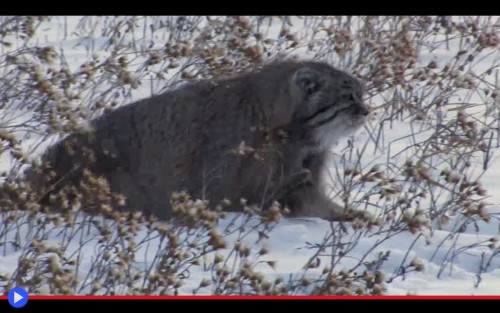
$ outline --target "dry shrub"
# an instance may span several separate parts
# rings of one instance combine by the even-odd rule
[[[410,249],[394,273],[384,273],[382,266],[391,256],[389,252],[374,253],[382,243],[402,233],[411,232],[415,243],[423,238],[428,240],[437,229],[450,231],[438,247],[472,228],[478,233],[483,222],[498,221],[498,213],[490,212],[481,178],[489,168],[494,148],[499,147],[499,93],[498,89],[499,39],[494,27],[499,18],[485,17],[232,17],[201,17],[0,17],[1,53],[0,156],[7,166],[0,179],[0,239],[2,254],[13,253],[20,256],[15,271],[0,274],[0,285],[6,291],[14,285],[27,286],[31,293],[73,294],[176,294],[183,292],[186,281],[195,287],[193,293],[230,294],[384,294],[387,282],[424,269],[423,261],[409,256]],[[26,166],[42,171],[50,178],[51,172],[33,156],[64,135],[85,131],[88,120],[138,97],[157,93],[186,81],[215,78],[261,65],[268,60],[298,55],[325,60],[360,77],[367,85],[367,100],[374,108],[374,118],[366,127],[366,142],[349,143],[332,162],[332,194],[341,198],[347,206],[371,212],[372,219],[356,219],[350,224],[334,223],[322,241],[306,244],[313,256],[301,272],[292,277],[266,277],[257,267],[263,264],[274,269],[276,260],[269,260],[267,247],[255,249],[243,242],[246,237],[257,234],[259,245],[272,235],[272,229],[285,212],[278,205],[266,215],[255,215],[259,208],[245,207],[245,213],[221,230],[217,225],[221,218],[227,218],[222,203],[217,205],[191,199],[183,191],[171,196],[175,217],[170,223],[162,223],[138,213],[116,213],[114,207],[124,201],[123,196],[112,194],[104,179],[86,171],[81,180],[82,189],[62,188],[45,207],[38,202],[49,190],[27,185],[18,175]],[[477,275],[477,285],[500,250],[494,237],[465,247],[449,246],[439,274],[452,266],[454,258],[478,247],[490,249],[483,256]],[[362,238],[378,238],[367,252],[353,263],[345,263]],[[389,142],[385,137],[396,121],[408,124],[412,134]],[[83,246],[93,246],[92,267],[82,268]],[[196,268],[201,268],[210,274],[193,285],[191,273]],[[59,43],[45,39],[47,29],[60,34]],[[64,212],[52,213],[50,206],[57,204]],[[137,252],[145,250],[149,260],[142,260]],[[432,56],[444,53],[439,59]]]

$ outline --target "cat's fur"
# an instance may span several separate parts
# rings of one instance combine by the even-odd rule
[[[341,137],[352,133],[364,124],[369,111],[362,101],[363,87],[358,79],[325,63],[308,61],[284,61],[266,66],[258,70],[217,81],[201,81],[121,107],[93,121],[94,135],[73,134],[49,149],[43,157],[56,171],[57,191],[67,184],[77,184],[84,167],[107,178],[113,191],[124,195],[127,201],[122,210],[133,211],[137,210],[165,219],[171,216],[169,198],[174,191],[187,190],[193,198],[209,199],[212,205],[225,198],[233,201],[230,210],[240,210],[239,199],[244,198],[250,203],[268,207],[275,200],[288,207],[294,216],[312,216],[335,220],[344,217],[344,208],[331,200],[324,193],[320,179],[324,167],[327,150]],[[83,147],[89,147],[95,156],[93,162],[89,162],[82,152]],[[69,142],[73,143],[73,154],[68,153],[65,147]]]

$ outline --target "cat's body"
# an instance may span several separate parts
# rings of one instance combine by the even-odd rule
[[[93,172],[107,178],[113,191],[124,195],[127,200],[122,210],[143,212],[164,219],[171,217],[169,198],[174,191],[187,190],[193,198],[208,199],[212,205],[226,197],[233,202],[232,210],[240,210],[239,199],[244,198],[250,203],[266,206],[276,200],[289,207],[293,215],[314,216],[330,219],[340,219],[344,209],[333,202],[324,194],[320,180],[328,148],[339,138],[353,132],[364,123],[369,111],[361,99],[363,91],[361,83],[355,78],[324,63],[287,61],[266,66],[260,70],[217,81],[204,81],[192,84],[121,107],[93,121],[94,136],[74,134],[49,149],[43,158],[56,172],[57,190],[69,183],[75,184],[81,176],[82,168],[88,168]],[[87,146],[94,152],[94,163],[84,160],[81,148]],[[75,153],[68,153],[64,145],[73,141]]]

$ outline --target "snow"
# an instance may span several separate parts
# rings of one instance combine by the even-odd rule
[[[376,231],[361,233],[351,230],[341,239],[345,242],[358,240],[348,257],[336,265],[340,268],[350,268],[361,262],[376,260],[378,254],[390,252],[389,258],[380,267],[386,278],[394,278],[386,285],[388,294],[401,295],[411,293],[422,295],[500,295],[500,255],[492,256],[493,251],[484,244],[493,237],[499,238],[500,227],[498,219],[492,219],[489,223],[479,222],[479,232],[470,224],[463,232],[455,233],[460,224],[459,218],[454,218],[447,227],[412,234],[405,232],[387,237],[385,233]],[[270,277],[300,275],[304,266],[316,251],[307,246],[321,243],[326,235],[330,233],[332,225],[328,222],[318,219],[283,219],[275,227],[268,238],[257,244],[257,234],[251,234],[242,240],[255,250],[263,245],[271,251],[262,259],[278,261],[273,268],[264,263],[258,265],[258,269]],[[390,159],[395,163],[402,162],[417,152],[407,147],[432,135],[434,131],[432,127],[424,123],[395,121],[390,125],[384,124],[381,145],[376,149],[368,133],[378,123],[376,118],[352,139],[356,151],[366,148],[360,160],[346,157],[348,139],[342,140],[332,151],[331,174],[335,177],[341,177],[341,170],[347,166],[354,166],[358,161],[362,168],[370,168],[372,164],[383,163]],[[99,53],[100,48],[106,41],[98,37],[78,41],[62,25],[73,25],[78,21],[77,17],[58,17],[48,23],[46,37],[36,39],[44,44],[51,44],[64,49],[66,60],[70,66],[77,67],[91,53]],[[68,256],[78,252],[80,259],[79,273],[82,280],[101,255],[94,231],[86,233],[82,231],[71,240],[64,239]],[[25,224],[16,228],[12,226],[7,234],[1,234],[0,241],[4,243],[0,250],[0,274],[11,273],[15,270],[22,251],[7,243],[12,242],[17,235],[21,238],[28,238],[33,229]],[[495,148],[488,168],[480,179],[488,193],[489,212],[500,212],[500,164],[499,149]],[[136,254],[136,267],[147,269],[161,243],[157,237],[149,241],[148,245],[142,245]],[[209,277],[210,273],[200,267],[192,271],[184,286],[180,289],[181,293],[191,294],[203,277]],[[398,276],[399,267],[417,257],[424,264],[423,272],[412,272]],[[421,56],[427,62],[434,59],[445,61],[453,58],[449,51],[443,48]],[[231,220],[243,217],[233,213],[219,223],[218,228],[222,233],[228,226]],[[152,90],[143,86],[129,97],[136,99],[147,96]],[[46,240],[50,243],[60,243],[63,239],[54,230]],[[481,268],[484,258],[492,257],[490,265],[482,272],[479,282],[477,273]],[[0,171],[10,168],[12,161],[4,156],[0,161]],[[483,64],[494,60],[486,58],[477,64],[476,72],[488,67]],[[321,272],[321,268],[308,270],[307,275],[313,275]],[[238,237],[236,232],[228,237],[228,242],[234,241]],[[147,232],[142,229],[137,238],[145,238]],[[211,293],[209,287],[199,291],[199,293]],[[447,200],[437,196],[436,204]],[[354,198],[360,201],[362,194],[354,194]],[[321,257],[321,263],[328,262],[328,257]],[[432,200],[427,199],[422,202],[423,207]],[[381,99],[373,98],[372,102],[377,103]],[[25,141],[27,146],[36,141]],[[475,166],[479,167],[482,161],[478,160]],[[480,176],[480,171],[470,172]],[[368,185],[359,190],[369,190]],[[41,149],[49,145],[45,142]],[[82,293],[89,292],[87,287]]]

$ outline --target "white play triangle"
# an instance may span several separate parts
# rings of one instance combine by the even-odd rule
[[[24,296],[22,296],[16,292],[14,292],[14,297],[13,295],[14,301],[14,303],[16,303],[24,298],[22,297]]]

